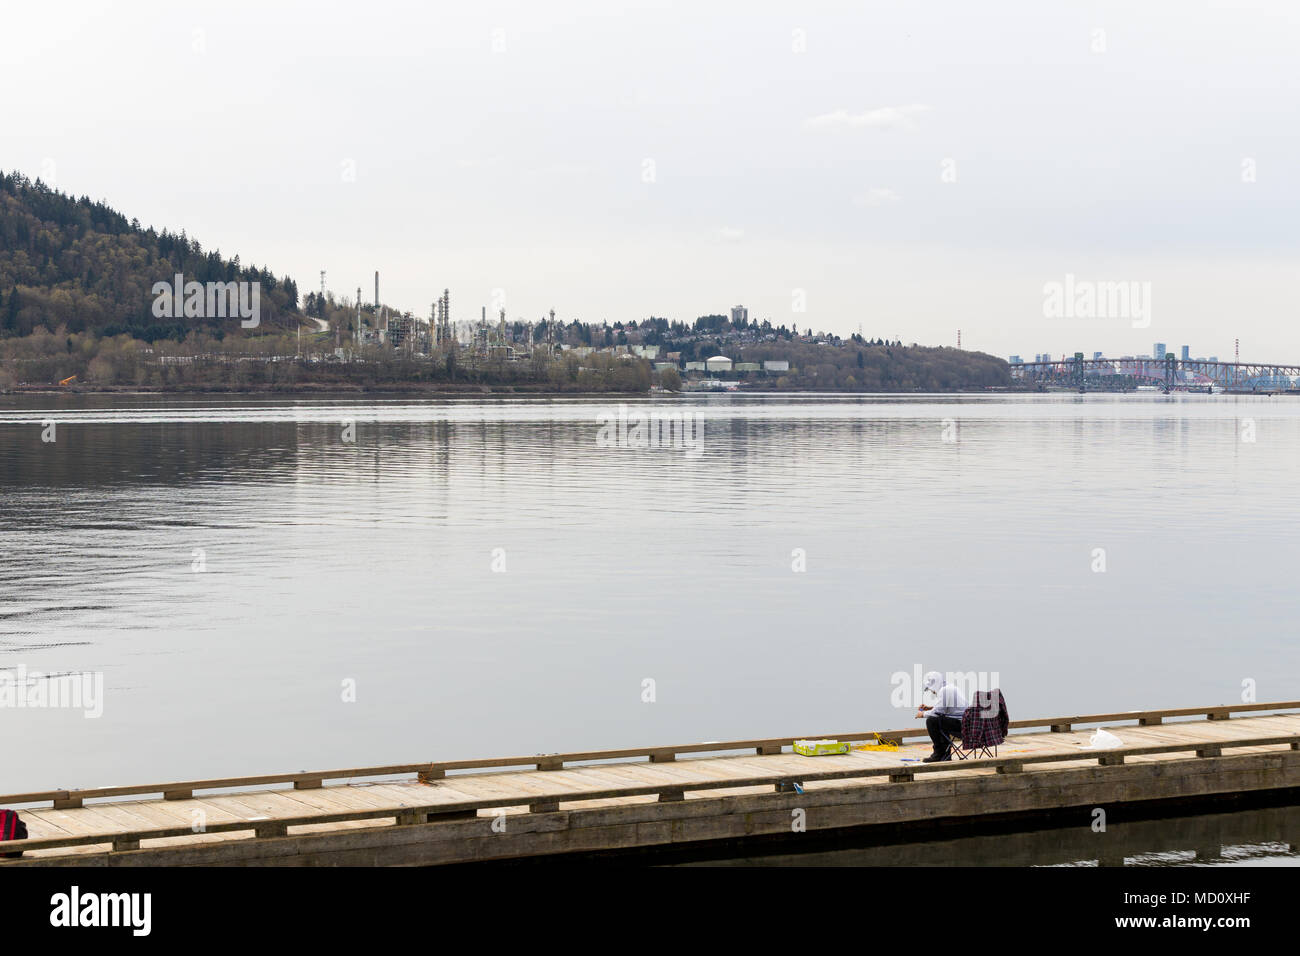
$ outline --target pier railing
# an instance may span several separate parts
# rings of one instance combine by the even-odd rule
[[[179,826],[12,841],[4,843],[5,852],[104,845],[116,851],[140,850],[141,841],[220,833],[251,832],[257,839],[288,836],[290,827],[388,819],[398,826],[455,821],[475,818],[479,812],[526,806],[531,813],[559,813],[561,801],[569,803],[654,795],[660,803],[683,801],[687,792],[769,787],[782,791],[791,783],[858,780],[885,777],[885,784],[908,785],[925,774],[972,770],[992,770],[999,774],[1019,774],[1032,765],[1095,762],[1102,767],[1122,766],[1130,757],[1192,752],[1197,759],[1222,757],[1230,750],[1289,745],[1290,751],[1300,751],[1300,733],[1230,740],[1201,741],[1095,750],[1084,750],[968,760],[957,762],[847,768],[821,771],[810,769],[806,772],[764,774],[743,778],[718,779],[594,789],[563,789],[535,794],[525,803],[520,794],[383,808],[212,823],[199,828]]]
[[[191,799],[196,791],[237,790],[287,784],[298,790],[321,788],[326,781],[348,781],[415,775],[424,783],[443,778],[450,772],[534,766],[537,770],[560,770],[566,766],[646,757],[652,762],[669,762],[688,754],[722,754],[738,751],[750,751],[762,755],[779,753],[796,739],[833,739],[850,742],[880,739],[901,742],[908,738],[929,737],[923,726],[895,730],[801,735],[794,737],[702,742],[680,745],[430,762],[181,781],[168,783],[45,791],[0,795],[0,806],[9,807],[50,802],[54,809],[78,808],[90,799],[158,795],[168,800]],[[1164,719],[1202,717],[1211,720],[1226,720],[1233,714],[1300,710],[1300,701],[1227,705],[1192,708],[1118,712],[1011,721],[1010,729],[1048,728],[1054,732],[1067,732],[1076,726],[1136,722],[1141,726],[1159,725]]]

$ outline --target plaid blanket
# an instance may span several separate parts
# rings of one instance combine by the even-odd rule
[[[972,705],[967,708],[963,714],[961,738],[966,749],[997,746],[1004,741],[1009,727],[1009,719],[1004,697],[998,688],[987,692],[980,691],[974,692]]]

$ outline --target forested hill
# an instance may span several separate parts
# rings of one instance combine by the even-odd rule
[[[0,172],[0,335],[26,335],[42,325],[53,331],[63,326],[71,333],[89,331],[108,336],[126,332],[138,339],[182,338],[191,330],[203,328],[219,336],[240,326],[228,319],[158,318],[153,315],[153,284],[183,274],[187,281],[210,282],[259,281],[262,325],[274,330],[299,310],[297,286],[288,276],[278,279],[266,269],[242,266],[238,257],[224,259],[217,250],[207,251],[186,235],[146,228],[100,202],[70,196],[20,174]]]

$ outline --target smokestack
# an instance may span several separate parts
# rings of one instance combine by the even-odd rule
[[[375,307],[377,311],[380,305],[379,286],[379,272],[375,271]]]

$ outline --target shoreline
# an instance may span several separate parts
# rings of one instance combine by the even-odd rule
[[[303,383],[294,385],[195,386],[138,386],[88,385],[68,386],[23,384],[0,390],[0,396],[19,395],[95,395],[99,394],[140,395],[178,394],[183,395],[332,395],[395,394],[505,395],[524,395],[542,397],[563,397],[591,395],[631,396],[742,395],[746,394],[785,395],[831,394],[836,395],[993,394],[1034,394],[1038,389],[1000,386],[977,388],[934,390],[865,390],[783,389],[779,390],[743,389],[730,391],[694,389],[671,392],[657,389],[619,390],[559,389],[549,386],[532,388],[527,386],[509,385],[406,383],[378,386]]]

